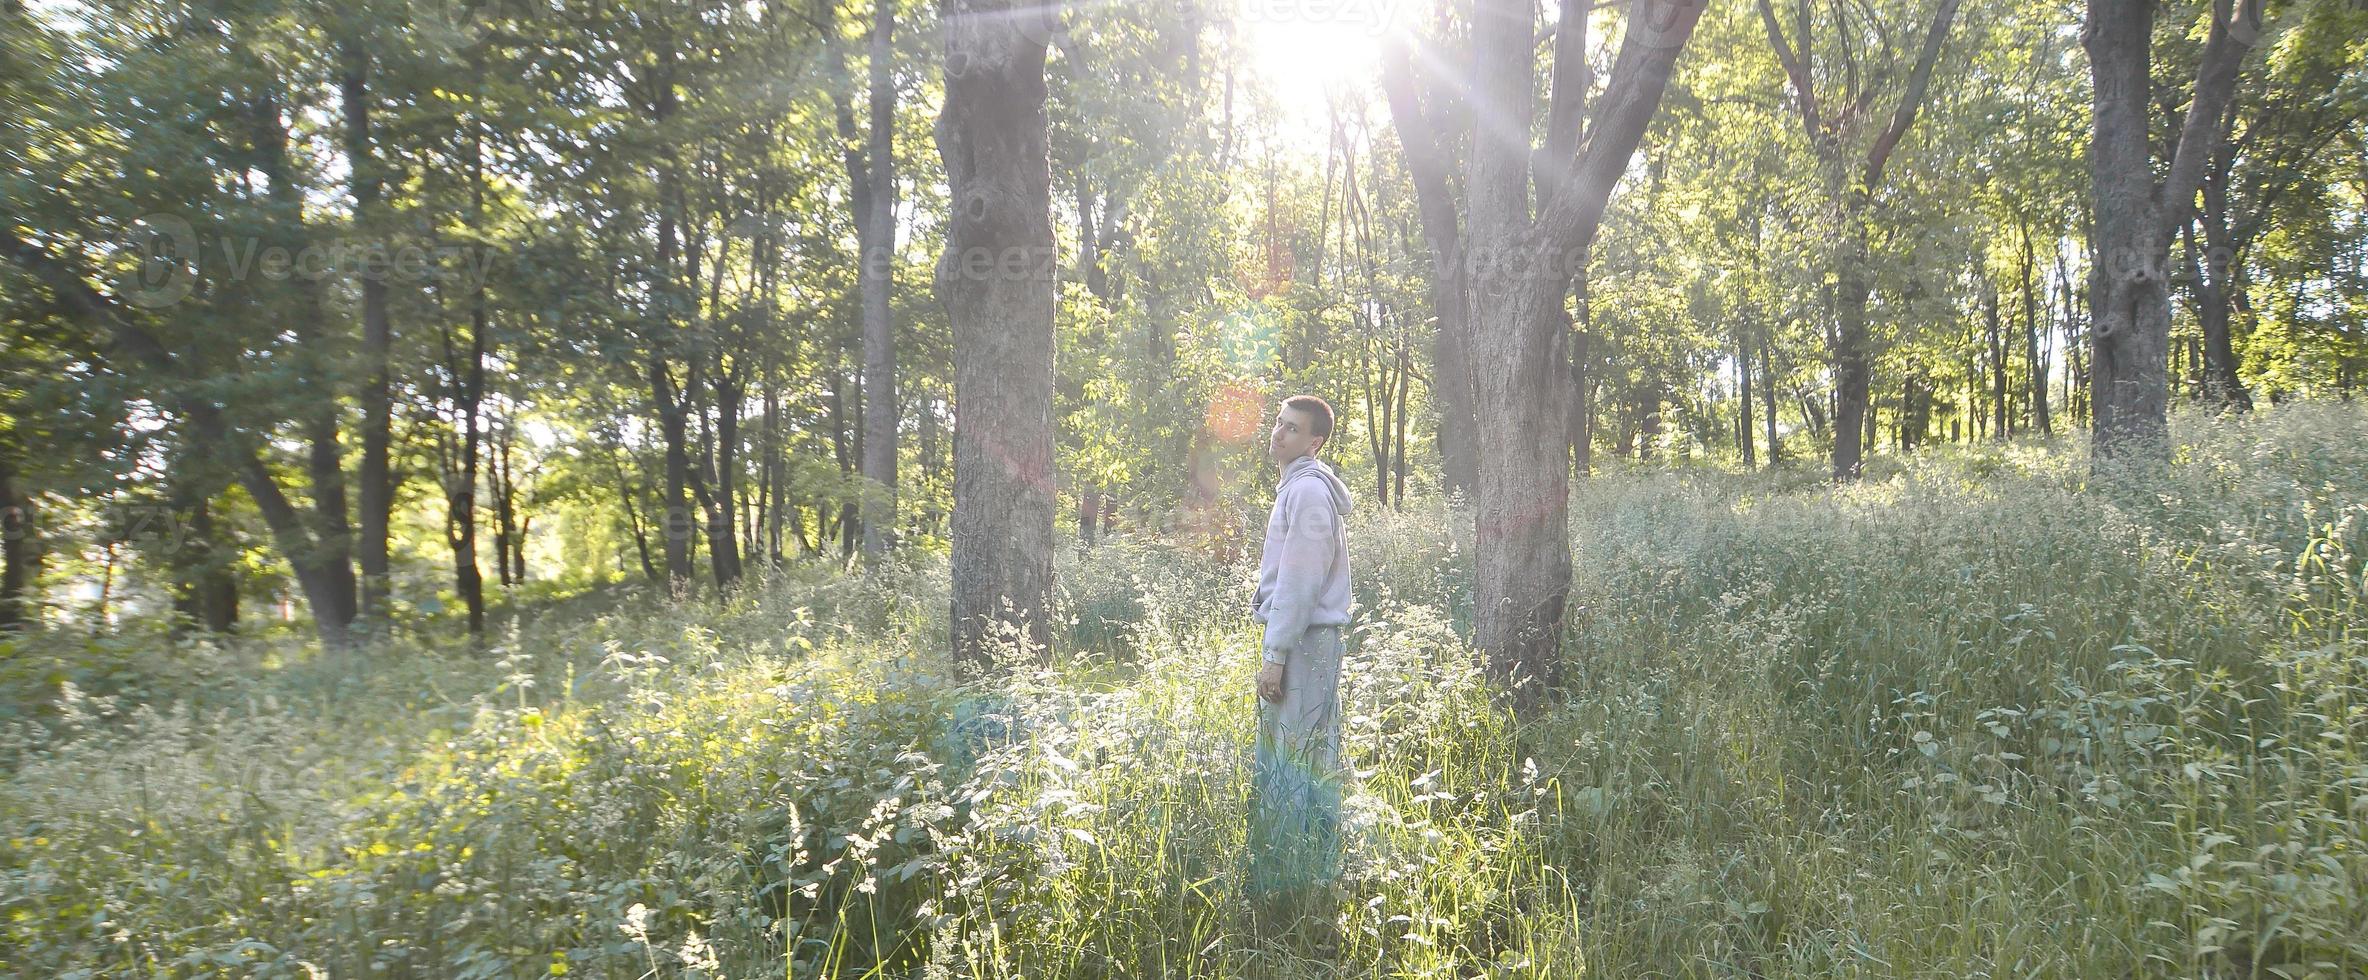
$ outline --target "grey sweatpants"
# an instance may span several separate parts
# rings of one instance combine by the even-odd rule
[[[1253,893],[1297,890],[1336,878],[1340,862],[1339,826],[1342,792],[1340,765],[1340,673],[1343,645],[1340,626],[1309,627],[1284,668],[1283,699],[1279,704],[1258,699],[1249,841],[1249,879]]]

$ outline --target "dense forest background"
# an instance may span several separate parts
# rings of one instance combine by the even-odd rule
[[[452,621],[475,633],[502,594],[631,578],[678,590],[722,587],[780,562],[944,547],[954,507],[956,344],[934,270],[946,246],[949,185],[932,130],[946,97],[939,10],[927,4],[11,3],[4,16],[6,263],[0,263],[0,489],[9,518],[0,621],[110,630],[137,621],[224,632],[310,616],[331,643]],[[1703,9],[1630,158],[1612,161],[1598,236],[1555,253],[1567,330],[1519,360],[1565,420],[1570,474],[1634,465],[1827,468],[1850,478],[1928,445],[2081,432],[2096,418],[2098,320],[2092,282],[2109,252],[2092,163],[2093,79],[2076,5],[1988,2],[1779,4],[1763,0]],[[1179,535],[1236,550],[1260,494],[1260,419],[1290,390],[1326,395],[1344,418],[1326,453],[1376,506],[1476,487],[1473,378],[1501,373],[1466,262],[1484,236],[1463,163],[1489,150],[1462,54],[1492,40],[1463,7],[1119,4],[1070,8],[1043,34],[1055,291],[1052,476],[1062,536]],[[2368,366],[2363,266],[2368,254],[2368,84],[2356,4],[2166,5],[2153,17],[2141,163],[2194,186],[2152,261],[2173,298],[2159,352],[2168,399],[2219,409],[2355,393]],[[1568,32],[1549,3],[1535,46],[1559,95],[1537,132],[1577,147],[1589,97],[1604,102],[1623,37],[1620,10],[1596,6]],[[2227,63],[2223,109],[2181,123],[2208,55]]]
[[[2355,0],[1242,0],[1029,5],[1008,0],[0,0],[0,971],[30,976],[489,977],[2360,977],[2368,964],[2368,230],[2368,7]],[[1342,876],[1281,929],[1255,915],[1244,873],[1259,636],[1250,616],[1276,401],[1307,390],[1341,411],[1324,453],[1351,485],[1354,611],[1341,669]]]

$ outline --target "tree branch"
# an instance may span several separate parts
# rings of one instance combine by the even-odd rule
[[[2159,199],[2163,206],[2156,233],[2165,238],[2190,219],[2206,163],[2220,139],[2225,108],[2232,98],[2243,57],[2259,35],[2261,12],[2257,0],[2233,0],[2213,0],[2212,21],[2198,69],[2194,95],[2172,149],[2170,167],[2161,186]]]
[[[1814,143],[1820,138],[1823,126],[1818,110],[1813,84],[1804,61],[1808,51],[1809,39],[1805,17],[1802,22],[1802,48],[1797,56],[1785,37],[1770,0],[1756,0],[1756,5],[1777,58],[1795,92],[1797,105],[1808,135]]]
[[[1659,105],[1677,59],[1689,39],[1704,8],[1698,0],[1640,0],[1626,25],[1621,49],[1612,69],[1610,86],[1599,101],[1586,149],[1571,180],[1543,206],[1536,230],[1545,248],[1573,252],[1590,247],[1610,196],[1629,163]]]
[[[1871,189],[1879,180],[1888,160],[1912,123],[1925,98],[1941,47],[1961,0],[1941,0],[1930,26],[1904,93],[1885,130],[1869,148],[1862,174],[1862,187]]]

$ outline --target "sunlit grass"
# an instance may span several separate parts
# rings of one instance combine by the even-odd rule
[[[1240,890],[1255,637],[1245,615],[1248,574],[1151,542],[1121,542],[1063,559],[1062,617],[1075,662],[963,684],[945,662],[941,560],[852,577],[798,568],[722,603],[615,602],[610,612],[527,615],[491,656],[406,646],[333,661],[296,649],[19,648],[8,670],[14,689],[47,692],[0,739],[0,961],[21,975],[706,976],[2351,976],[2368,967],[2368,609],[2368,415],[2342,406],[2302,406],[2208,429],[2189,420],[2175,469],[2142,489],[2094,483],[2074,443],[1969,447],[1885,462],[1867,486],[1835,493],[1805,475],[1626,471],[1584,485],[1572,515],[1577,570],[1567,703],[1528,721],[1497,708],[1456,631],[1468,618],[1468,543],[1437,504],[1365,516],[1355,529],[1360,616],[1346,678],[1349,872],[1338,893],[1295,929],[1256,923]]]

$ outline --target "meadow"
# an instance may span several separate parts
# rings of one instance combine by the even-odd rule
[[[1568,687],[1543,711],[1517,716],[1488,688],[1458,630],[1469,617],[1469,522],[1437,500],[1359,515],[1352,529],[1359,608],[1345,677],[1349,873],[1313,922],[1256,929],[1240,888],[1256,635],[1247,610],[1254,569],[1137,536],[1064,552],[1060,564],[1063,652],[1050,667],[1019,657],[986,679],[964,679],[945,657],[945,559],[917,554],[862,575],[815,563],[773,570],[727,598],[670,603],[618,588],[524,606],[484,651],[424,639],[337,655],[295,638],[175,645],[152,633],[21,638],[0,660],[0,962],[16,976],[508,977],[2340,977],[2368,968],[2368,410],[2306,403],[2231,422],[2180,416],[2171,470],[2143,480],[2098,479],[2074,440],[2002,443],[1877,459],[1864,483],[1837,490],[1812,473],[1640,467],[1599,474],[1576,491]]]

